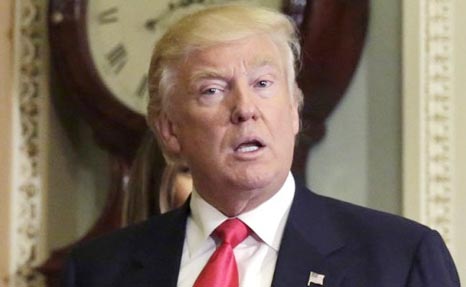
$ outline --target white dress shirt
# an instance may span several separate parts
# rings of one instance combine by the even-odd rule
[[[234,252],[238,267],[240,287],[271,287],[279,247],[295,191],[295,182],[290,172],[284,184],[274,196],[254,209],[238,216],[243,222],[249,226],[253,233],[249,236],[235,248]],[[210,235],[227,217],[201,198],[197,192],[193,191],[190,203],[191,213],[187,221],[186,232],[178,281],[178,287],[191,287],[204,267],[216,248],[216,243]]]

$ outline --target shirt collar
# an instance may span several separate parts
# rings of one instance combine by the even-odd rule
[[[283,185],[275,195],[254,209],[239,215],[238,218],[248,225],[261,240],[276,251],[278,251],[284,229],[295,191],[295,181],[290,171]],[[190,233],[194,235],[188,244],[191,254],[200,248],[217,226],[228,218],[222,213],[208,203],[195,191],[193,191],[190,202],[191,216],[192,224],[188,227],[196,230]],[[267,224],[264,224],[264,219],[267,219]]]
[[[295,191],[295,182],[293,177],[290,172],[285,182],[278,192],[271,198],[254,209],[240,215],[237,217],[247,224],[262,241],[271,247],[276,251],[278,251],[285,226],[288,216],[289,210],[291,206]],[[264,224],[264,220],[267,220],[267,224]]]

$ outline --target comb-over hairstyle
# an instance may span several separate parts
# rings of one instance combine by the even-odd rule
[[[201,50],[220,44],[226,44],[257,35],[268,35],[281,51],[286,68],[289,90],[300,110],[303,102],[302,93],[296,83],[296,72],[299,66],[300,54],[300,46],[298,34],[293,21],[288,17],[276,11],[267,8],[243,4],[227,4],[225,5],[214,5],[184,16],[171,26],[157,43],[153,51],[149,72],[149,100],[147,120],[149,125],[154,131],[167,161],[177,161],[174,157],[166,153],[157,131],[154,127],[157,120],[164,114],[168,114],[170,103],[170,96],[176,92],[177,80],[177,64],[187,59],[192,51]]]

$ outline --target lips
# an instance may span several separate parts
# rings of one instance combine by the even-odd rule
[[[234,150],[236,151],[234,152],[244,153],[248,153],[256,151],[264,147],[265,147],[265,143],[260,139],[254,138],[252,139],[244,139],[240,141],[239,142],[236,146]]]

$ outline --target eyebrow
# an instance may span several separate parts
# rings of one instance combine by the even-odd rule
[[[201,79],[224,78],[225,78],[226,72],[225,72],[220,69],[213,68],[207,67],[203,67],[191,73],[190,79],[190,83],[194,83]]]
[[[191,84],[203,79],[222,79],[226,78],[228,73],[225,69],[219,68],[215,68],[207,66],[204,66],[192,72],[189,80]],[[248,69],[253,70],[260,69],[266,67],[271,67],[279,70],[279,65],[273,59],[267,58],[257,58],[248,65]]]
[[[265,57],[261,58],[257,58],[252,62],[251,67],[254,69],[270,66],[274,68],[279,69],[280,66],[279,65],[276,61],[268,57]]]

